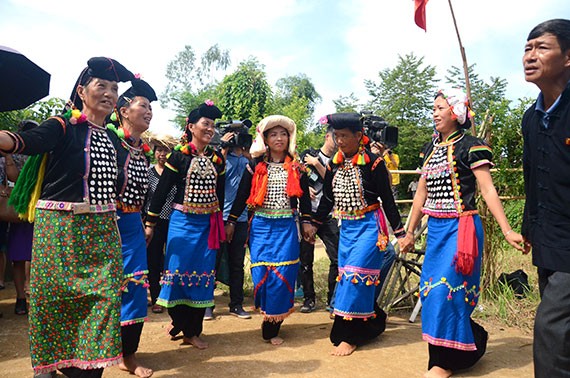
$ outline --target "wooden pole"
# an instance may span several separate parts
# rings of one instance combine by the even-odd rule
[[[454,12],[452,5],[451,0],[448,0],[448,2],[450,9],[458,41],[462,59],[465,78],[467,96],[470,104],[473,104],[471,96],[471,90],[469,77],[468,70],[468,65],[465,50],[462,44]],[[475,125],[476,124],[472,123],[471,128],[472,135],[477,135]]]

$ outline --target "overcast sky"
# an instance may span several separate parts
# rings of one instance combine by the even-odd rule
[[[150,1],[8,0],[0,0],[0,44],[15,48],[52,74],[50,96],[68,98],[75,80],[91,56],[106,56],[114,58],[149,82],[159,95],[164,89],[166,66],[185,45],[191,45],[199,55],[215,44],[230,51],[233,66],[253,55],[265,66],[269,82],[273,87],[278,79],[290,75],[307,74],[324,100],[316,109],[316,118],[334,111],[333,99],[354,93],[362,100],[367,99],[363,79],[376,79],[379,70],[394,67],[399,56],[411,53],[425,57],[426,63],[436,66],[440,78],[451,65],[462,67],[461,58],[447,0],[430,0],[427,7],[427,33],[416,26],[413,20],[414,0],[298,0]],[[476,64],[476,72],[484,79],[497,75],[508,80],[507,95],[512,99],[537,96],[538,91],[535,86],[524,81],[521,59],[528,32],[537,24],[547,19],[563,17],[570,18],[570,0],[452,0],[469,64]],[[169,120],[175,114],[155,103],[151,131],[177,133]],[[126,83],[119,90],[126,90]]]

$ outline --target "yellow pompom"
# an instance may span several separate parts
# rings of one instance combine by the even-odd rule
[[[71,112],[72,117],[77,118],[79,118],[81,115],[81,111],[77,109],[73,109]]]

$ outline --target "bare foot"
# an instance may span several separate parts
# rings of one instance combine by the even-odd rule
[[[277,346],[283,344],[284,340],[281,338],[277,336],[272,338],[269,340],[265,340],[275,346]]]
[[[207,349],[209,345],[209,344],[201,339],[197,336],[190,337],[192,338],[183,337],[183,343],[192,345],[197,348],[200,349]]]
[[[448,378],[452,376],[452,372],[453,371],[444,369],[438,366],[433,366],[424,376],[424,378]]]
[[[118,365],[121,370],[127,371],[141,378],[150,378],[153,374],[153,370],[145,367],[141,366],[135,356],[135,354],[133,354],[123,358],[123,362]]]
[[[353,345],[343,341],[331,352],[331,355],[338,356],[347,356],[352,354],[356,349],[356,345]]]

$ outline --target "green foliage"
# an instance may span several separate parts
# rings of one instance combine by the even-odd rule
[[[496,77],[491,77],[488,82],[480,78],[475,71],[475,64],[468,67],[468,72],[471,91],[472,108],[475,113],[475,119],[476,123],[483,122],[482,118],[487,110],[492,108],[493,104],[503,101],[506,92],[507,80]],[[464,70],[460,68],[453,66],[447,70],[446,83],[466,89]]]
[[[392,69],[388,68],[379,72],[378,77],[379,81],[365,80],[365,87],[372,98],[368,105],[371,110],[396,126],[403,124],[421,126],[430,126],[431,112],[437,81],[435,67],[423,63],[424,57],[418,58],[413,53],[403,57],[399,56],[398,64]]]
[[[305,74],[299,74],[295,76],[289,76],[279,79],[276,84],[277,89],[274,96],[274,101],[278,107],[284,104],[290,103],[293,99],[300,98],[306,99],[306,110],[309,115],[313,114],[315,107],[322,99],[316,90],[313,84]]]
[[[235,72],[226,76],[218,87],[218,103],[226,118],[241,119],[248,118],[255,124],[264,117],[267,105],[271,99],[272,93],[271,88],[267,82],[263,64],[262,66],[255,58],[251,57],[247,61],[241,62]]]
[[[183,128],[184,126],[184,119],[188,113],[200,103],[209,98],[213,98],[217,83],[214,76],[214,72],[224,71],[229,67],[230,63],[229,51],[220,49],[217,44],[208,49],[202,56],[198,66],[196,54],[191,46],[186,45],[182,51],[178,53],[174,59],[167,64],[166,76],[168,83],[164,93],[160,97],[161,105],[165,107],[170,105],[176,112],[177,116],[174,121]]]
[[[65,100],[58,98],[49,98],[51,99],[39,101],[22,110],[17,110],[6,112],[0,112],[0,129],[5,130],[9,130],[16,131],[20,121],[28,119],[33,120],[40,123],[51,116],[61,114],[65,104]]]
[[[333,101],[335,108],[336,112],[356,112],[360,111],[363,107],[359,102],[359,99],[352,93],[347,96],[339,96],[339,98]]]
[[[498,170],[493,176],[498,193],[503,196],[520,196],[524,195],[524,183],[522,170],[522,160],[523,142],[521,126],[522,118],[526,109],[530,106],[532,100],[526,99],[522,99],[514,106],[505,99],[492,105],[491,110],[494,115],[493,125],[491,137],[489,141],[493,148],[494,154],[494,161]]]

